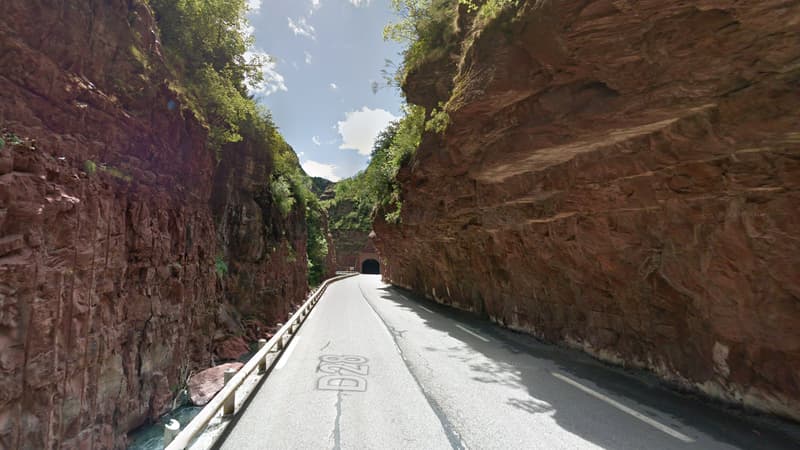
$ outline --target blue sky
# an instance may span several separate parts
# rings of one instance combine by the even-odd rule
[[[265,66],[265,83],[252,89],[257,99],[271,110],[275,122],[288,142],[296,151],[306,172],[333,180],[349,177],[365,167],[375,135],[391,121],[401,116],[402,98],[395,88],[383,88],[374,94],[371,85],[374,81],[383,82],[382,72],[386,58],[398,63],[402,48],[398,43],[383,41],[382,34],[383,26],[394,18],[389,0],[248,0],[250,11],[248,16],[256,42],[254,52],[269,54],[272,61]]]

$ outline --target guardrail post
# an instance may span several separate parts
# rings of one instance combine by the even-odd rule
[[[235,408],[235,391],[226,399],[225,399],[223,411],[223,416],[230,416],[234,414]],[[224,384],[227,384],[232,379],[236,372],[236,370],[232,368],[227,368],[224,373]]]
[[[283,348],[283,337],[281,336],[277,341],[275,347],[276,351],[280,352]],[[278,329],[281,329],[283,327],[283,323],[278,323],[277,325]]]
[[[266,372],[266,354],[259,362],[258,369],[259,373],[262,374]],[[267,342],[267,340],[262,338],[258,342],[258,346],[259,350],[263,349],[265,346]]]
[[[171,442],[172,442],[179,432],[180,428],[180,423],[176,419],[172,419],[164,425],[163,445],[165,449]]]

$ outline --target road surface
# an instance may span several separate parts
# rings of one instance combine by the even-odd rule
[[[408,294],[382,283],[379,276],[361,275],[332,284],[226,438],[220,448],[233,450],[256,449],[743,449],[800,448],[793,426],[754,419],[692,397],[674,393],[647,376],[635,376],[606,366],[578,352],[547,345],[427,301],[414,299]]]

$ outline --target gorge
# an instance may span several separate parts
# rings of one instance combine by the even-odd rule
[[[578,349],[610,364],[650,372],[670,386],[741,408],[800,422],[800,109],[800,0],[666,2],[662,0],[399,0],[400,18],[386,32],[408,44],[396,74],[388,74],[390,85],[403,89],[403,115],[377,136],[366,169],[338,183],[308,176],[269,113],[247,90],[259,61],[249,60],[245,0],[6,0],[0,3],[0,178],[0,448],[126,448],[129,432],[171,411],[192,373],[241,358],[281,323],[320,281],[339,271],[380,272],[386,283],[555,345]]]

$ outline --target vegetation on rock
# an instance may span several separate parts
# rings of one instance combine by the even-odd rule
[[[402,85],[407,75],[428,61],[437,60],[457,50],[461,43],[459,26],[457,21],[459,6],[463,6],[467,13],[474,15],[482,25],[497,17],[506,8],[519,6],[521,0],[392,0],[392,6],[399,17],[398,21],[387,25],[384,30],[384,38],[394,40],[407,45],[403,55],[403,61],[390,81],[398,85]]]
[[[254,39],[247,33],[246,0],[148,0],[159,23],[162,41],[168,61],[183,86],[177,87],[188,107],[209,127],[209,147],[215,151],[218,160],[225,158],[225,150],[229,145],[245,140],[252,142],[256,148],[267,153],[273,164],[273,172],[263,174],[269,185],[271,199],[284,218],[296,210],[306,222],[308,238],[307,253],[309,268],[309,281],[313,284],[319,282],[327,251],[320,218],[321,208],[316,197],[312,192],[312,181],[301,168],[297,156],[279,132],[268,110],[257,103],[248,93],[248,87],[256,86],[263,81],[262,65],[269,61],[269,57],[250,50]]]
[[[252,56],[248,50],[252,44],[252,37],[246,33],[246,0],[149,0],[158,20],[162,40],[168,59],[187,90],[187,98],[194,111],[209,125],[211,146],[218,152],[225,143],[243,140],[240,130],[243,121],[253,120],[271,122],[268,115],[261,114],[256,105],[247,95],[246,83],[257,83],[263,80],[261,66],[265,61],[263,56]]]
[[[402,205],[402,194],[396,178],[400,168],[410,160],[419,144],[425,125],[425,112],[423,107],[410,105],[405,107],[405,116],[392,124],[377,137],[368,167],[351,178],[338,182],[335,187],[335,198],[325,202],[325,206],[332,212],[330,228],[334,230],[350,229],[370,232],[372,220],[379,211],[385,215],[385,219],[390,222],[398,222]]]
[[[346,229],[369,231],[372,226],[372,221],[379,212],[388,223],[397,223],[401,222],[402,192],[396,177],[402,167],[409,163],[421,141],[424,132],[444,133],[450,124],[449,103],[440,101],[436,107],[426,110],[423,106],[408,104],[404,109],[404,117],[393,123],[382,132],[376,141],[368,167],[353,177],[336,184],[335,198],[326,204],[332,214],[331,228],[335,230]],[[408,75],[426,63],[459,54],[462,40],[459,36],[458,22],[459,8],[463,7],[465,13],[477,19],[471,29],[473,33],[484,27],[504,10],[519,6],[520,0],[393,0],[391,4],[401,19],[388,25],[384,28],[384,37],[406,44],[402,62],[397,68],[396,73],[387,77],[389,84],[398,87],[404,84]]]

